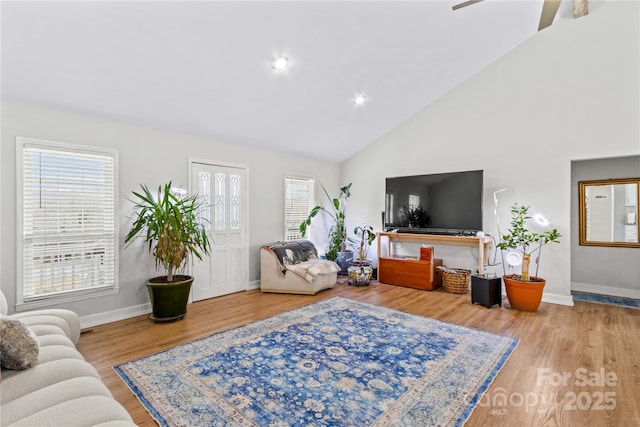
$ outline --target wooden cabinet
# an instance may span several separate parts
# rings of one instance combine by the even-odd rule
[[[442,265],[442,259],[435,259],[431,262],[420,261],[416,258],[398,257],[394,256],[392,242],[403,242],[426,243],[460,246],[469,246],[476,247],[478,251],[478,268],[479,274],[483,274],[483,261],[487,262],[488,257],[492,242],[491,237],[451,236],[385,232],[378,232],[377,236],[378,262],[378,280],[384,283],[410,287],[419,289],[430,290],[436,289],[442,284],[441,273],[436,267]]]
[[[424,290],[432,290],[436,289],[442,285],[442,278],[441,271],[435,267],[442,266],[442,259],[434,259],[433,262],[422,261],[412,258],[395,258],[383,257],[378,259],[378,281],[383,283],[409,287]]]

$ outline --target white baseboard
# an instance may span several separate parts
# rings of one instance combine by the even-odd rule
[[[606,286],[589,284],[576,282],[572,282],[571,286],[571,290],[584,292],[604,295],[608,295],[629,298],[640,299],[640,290],[638,289],[619,288]]]
[[[81,328],[86,328],[112,322],[129,318],[149,313],[151,312],[151,307],[150,303],[149,303],[128,307],[90,315],[86,316],[80,317]]]
[[[151,313],[151,304],[149,303],[139,305],[90,315],[81,317],[80,320],[81,324],[81,328],[86,328],[129,318],[145,314]],[[246,290],[260,289],[260,280],[248,282]],[[191,299],[188,303],[192,303]]]
[[[149,303],[139,305],[110,311],[86,316],[80,317],[81,328],[86,328],[129,318],[149,313],[151,312],[151,307]],[[572,289],[580,291],[626,297],[640,299],[640,291],[620,288],[615,288],[593,285],[578,283],[573,282]],[[548,293],[544,292],[542,300],[543,302],[569,306],[574,306],[573,297]],[[256,280],[248,283],[247,290],[260,289],[260,280]],[[502,294],[507,295],[503,286]]]
[[[561,305],[570,306],[574,306],[574,302],[572,296],[569,296],[554,294],[543,292],[542,302],[551,303]]]

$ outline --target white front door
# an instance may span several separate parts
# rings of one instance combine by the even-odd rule
[[[206,207],[199,215],[207,229],[212,242],[211,256],[200,261],[195,259],[193,269],[192,299],[196,301],[245,290],[248,288],[247,212],[247,171],[245,167],[210,164],[205,162],[191,161],[191,185],[192,193],[196,193],[204,199]]]

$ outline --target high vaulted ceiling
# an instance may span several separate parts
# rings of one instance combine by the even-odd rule
[[[209,1],[1,2],[1,93],[3,99],[34,103],[163,130],[189,134],[225,142],[288,152],[338,162],[348,158],[537,32],[543,0],[485,1],[453,12],[452,6],[460,1],[435,1],[323,1],[273,2]],[[291,65],[285,73],[274,72],[270,60],[282,53],[290,59]],[[365,93],[368,103],[357,108],[351,100],[356,93]],[[562,6],[557,19],[570,19],[570,6]]]

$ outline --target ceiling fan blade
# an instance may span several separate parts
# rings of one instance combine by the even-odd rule
[[[455,10],[472,5],[480,2],[484,0],[469,0],[461,3],[457,4],[452,7],[452,10]]]
[[[560,0],[544,0],[543,6],[539,25],[538,30],[539,31],[551,25],[556,15],[561,2]]]

